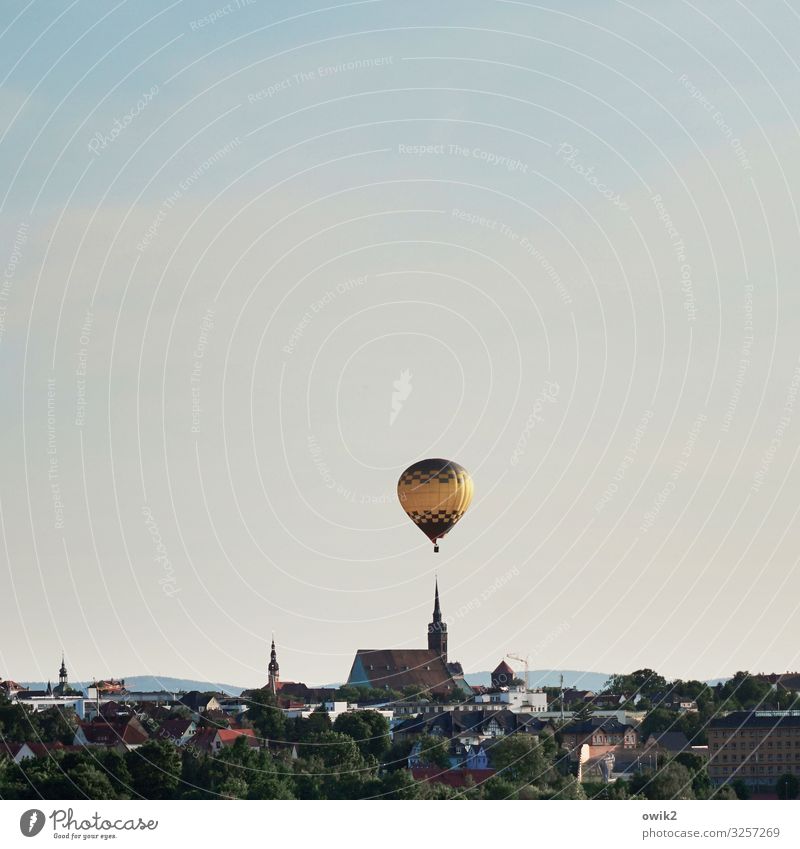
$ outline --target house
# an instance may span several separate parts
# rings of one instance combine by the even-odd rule
[[[36,757],[30,746],[27,742],[17,742],[0,740],[0,757],[4,757],[9,759],[14,763],[19,765],[23,760]]]
[[[259,748],[260,742],[252,728],[227,728],[223,729],[211,728],[200,728],[186,741],[185,746],[189,750],[205,754],[213,754],[226,747],[234,745],[238,739],[244,738],[250,748]]]
[[[124,679],[111,679],[96,681],[87,687],[87,698],[96,701],[101,699],[114,698],[125,695],[127,692]]]
[[[602,693],[594,696],[591,701],[594,706],[601,709],[610,709],[612,710],[619,709],[629,701],[631,700],[632,696],[622,693]],[[633,697],[635,703],[640,697]]]
[[[655,751],[660,754],[675,754],[691,751],[691,746],[687,737],[683,732],[673,731],[666,731],[651,734],[644,743],[644,748],[645,752]]]
[[[196,690],[182,694],[179,698],[178,702],[195,714],[202,714],[210,710],[215,711],[219,711],[221,707],[217,696],[222,694],[208,693],[202,693]]]
[[[784,672],[786,673],[759,674],[753,677],[762,682],[769,684],[775,692],[782,691],[796,694],[800,694],[800,672]]]
[[[226,728],[230,727],[235,724],[235,718],[226,714],[223,710],[213,708],[205,711],[202,715],[203,720],[205,724],[213,727]]]
[[[491,766],[488,752],[490,743],[478,744],[465,744],[457,740],[451,740],[449,750],[450,768],[427,763],[424,757],[424,742],[420,740],[415,743],[409,754],[408,767],[415,780],[442,783],[456,788],[483,783],[497,773]]]
[[[76,731],[73,745],[82,746],[102,746],[123,751],[135,749],[149,740],[150,736],[141,721],[136,716],[129,716],[118,718],[111,718],[97,717],[91,722],[80,722]]]
[[[457,740],[452,740],[449,747],[450,769],[489,769],[488,747],[480,744],[464,744]],[[425,744],[423,740],[419,740],[414,743],[408,757],[408,765],[409,769],[428,765],[423,755]]]
[[[0,692],[10,698],[18,693],[19,691],[23,689],[23,686],[12,680],[6,680],[0,679]]]
[[[195,721],[191,719],[176,718],[164,720],[158,725],[158,729],[155,735],[156,739],[166,740],[173,743],[178,746],[183,746],[194,735],[197,730],[197,725]]]
[[[592,701],[597,694],[593,691],[589,690],[583,690],[571,688],[568,688],[563,691],[563,699],[565,707],[577,703],[586,703]]]
[[[587,756],[591,758],[610,752],[616,754],[623,751],[636,748],[639,744],[639,735],[635,727],[621,723],[616,717],[603,717],[593,716],[585,720],[571,722],[561,728],[560,733],[563,744],[570,752],[570,757],[574,760],[580,756],[582,746],[589,746]]]
[[[549,723],[533,717],[515,713],[509,710],[451,710],[431,715],[423,714],[400,722],[393,728],[393,739],[400,740],[422,734],[439,736],[458,741],[465,745],[478,745],[489,739],[499,738],[515,733],[534,734],[553,733],[553,726]]]
[[[17,743],[9,741],[4,742],[0,741],[0,758],[4,755],[8,757],[16,763],[20,763],[23,760],[31,758],[42,758],[47,756],[56,751],[66,751],[72,749],[72,746],[66,746],[59,741],[51,742],[36,742],[28,741],[21,743]]]

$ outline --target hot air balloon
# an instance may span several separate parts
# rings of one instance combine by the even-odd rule
[[[459,521],[470,504],[473,493],[473,483],[468,471],[457,463],[443,459],[427,459],[415,463],[405,470],[400,477],[397,488],[399,500],[407,515],[434,544],[434,553],[439,551],[438,541]]]

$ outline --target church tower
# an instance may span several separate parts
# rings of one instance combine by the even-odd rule
[[[277,687],[279,680],[279,665],[277,661],[276,651],[274,637],[272,640],[271,648],[270,661],[268,667],[269,678],[268,689],[274,696],[277,692]]]
[[[440,607],[438,587],[438,577],[435,586],[435,600],[432,620],[428,626],[428,649],[435,651],[447,664],[447,643],[448,639],[447,630],[447,624],[442,621],[442,616]]]
[[[59,672],[59,686],[62,691],[68,687],[68,677],[63,652],[62,655],[62,661],[61,666]]]

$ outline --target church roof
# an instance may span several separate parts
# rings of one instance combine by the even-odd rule
[[[502,673],[509,677],[509,680],[513,679],[515,675],[513,668],[504,660],[502,660],[495,669],[491,675],[495,676]]]
[[[388,689],[401,690],[407,686],[415,686],[431,692],[447,692],[458,688],[447,665],[435,650],[427,649],[386,649],[372,650],[358,649],[347,682],[350,686],[367,686],[379,689]]]

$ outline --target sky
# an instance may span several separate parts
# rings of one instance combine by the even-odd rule
[[[704,678],[798,667],[800,379],[799,213],[791,188],[800,183],[800,14],[790,3],[688,2],[350,2],[8,2],[0,13],[0,595],[0,676],[22,681],[55,678],[63,649],[72,679],[156,673],[253,686],[265,683],[269,641],[275,634],[283,679],[315,683],[345,680],[357,648],[424,647],[437,574],[453,659],[470,671],[490,669],[507,653],[529,658],[530,668],[621,672],[649,666],[670,678]],[[396,503],[395,482],[407,465],[426,457],[445,457],[466,466],[475,481],[473,505],[436,554]]]

